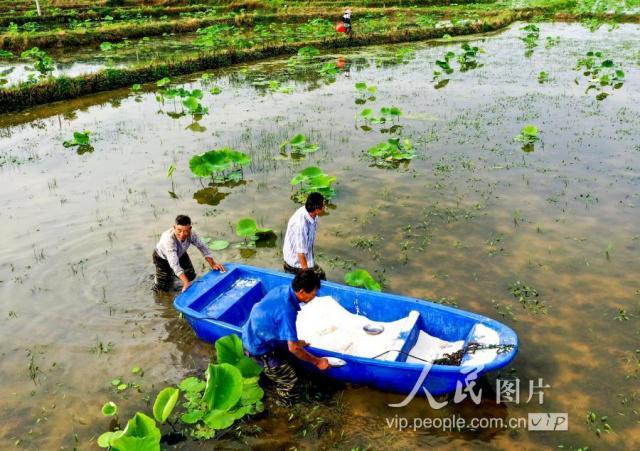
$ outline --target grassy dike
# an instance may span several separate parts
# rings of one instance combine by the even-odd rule
[[[446,34],[453,36],[465,35],[493,31],[503,28],[518,20],[524,20],[536,15],[534,9],[533,10],[508,11],[484,18],[481,22],[452,27],[397,31],[390,33],[364,35],[355,35],[350,39],[344,36],[322,41],[307,41],[261,48],[204,53],[200,55],[164,63],[153,63],[135,67],[119,69],[109,68],[96,73],[72,77],[62,76],[27,85],[21,85],[0,90],[0,114],[20,110],[37,105],[74,98],[85,95],[130,86],[136,83],[141,84],[155,81],[165,77],[171,77],[228,66],[239,63],[279,56],[295,54],[301,47],[311,46],[323,49],[338,48],[407,42],[438,38]]]
[[[199,29],[218,24],[226,24],[240,26],[248,26],[260,23],[280,22],[295,23],[302,23],[312,19],[335,19],[337,14],[327,13],[308,13],[275,14],[271,13],[259,14],[243,14],[232,17],[186,18],[164,21],[157,21],[146,23],[122,23],[108,24],[94,28],[67,30],[60,30],[30,33],[20,32],[8,32],[0,35],[0,48],[14,52],[20,52],[35,47],[46,49],[57,47],[64,47],[97,45],[104,41],[115,42],[124,39],[134,39],[175,33],[176,34],[194,32]],[[384,16],[384,11],[372,11],[372,16]]]

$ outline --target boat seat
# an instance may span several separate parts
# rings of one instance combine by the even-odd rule
[[[403,323],[396,338],[389,344],[389,350],[395,351],[400,350],[406,353],[411,349],[419,331],[419,327],[420,313],[416,311],[411,311],[407,317],[403,319]],[[405,354],[397,352],[390,352],[378,358],[381,360],[394,361],[403,361],[407,358]]]
[[[234,281],[229,288],[217,293],[217,296],[210,298],[208,304],[201,309],[202,314],[211,319],[227,322],[241,327],[247,319],[254,304],[260,300],[264,294],[264,288],[260,280],[256,279],[242,278]]]

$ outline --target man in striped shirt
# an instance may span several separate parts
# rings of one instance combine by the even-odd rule
[[[320,193],[316,192],[309,194],[304,207],[300,207],[289,219],[284,241],[283,253],[284,259],[284,270],[289,273],[296,274],[302,269],[312,268],[322,280],[326,280],[326,276],[323,270],[315,263],[313,253],[317,227],[318,216],[323,212],[325,207],[324,198]]]
[[[191,244],[198,248],[212,269],[224,272],[224,267],[214,261],[211,251],[207,246],[192,229],[190,217],[183,215],[177,215],[174,226],[162,234],[153,254],[153,259],[156,269],[155,288],[166,292],[172,290],[174,281],[176,276],[182,281],[182,292],[187,289],[196,276],[194,268],[188,255],[187,250]]]

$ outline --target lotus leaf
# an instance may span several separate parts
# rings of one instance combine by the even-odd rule
[[[207,371],[207,379],[205,391],[202,399],[206,404],[209,410],[218,410],[227,411],[239,401],[242,393],[242,376],[240,370],[231,365],[226,363],[215,365],[209,364]]]
[[[160,451],[160,444],[161,434],[154,420],[143,413],[137,412],[135,416],[128,422],[124,430],[120,433],[115,433],[115,435],[110,437],[109,443],[113,451]]]
[[[370,290],[375,291],[381,291],[381,287],[379,283],[371,276],[369,272],[363,269],[358,269],[345,275],[344,279],[347,284],[351,286],[358,287],[363,287]]]
[[[180,392],[177,388],[171,387],[167,387],[160,391],[160,392],[157,396],[153,406],[153,415],[157,422],[164,423],[172,412],[178,400]]]
[[[238,368],[244,378],[248,378],[258,376],[262,370],[260,366],[252,359],[244,355],[244,352],[241,340],[237,335],[232,334],[221,338],[216,341],[215,346],[217,353],[218,363],[228,363]]]
[[[114,402],[110,401],[103,405],[102,410],[103,415],[108,416],[113,416],[117,414],[118,409],[117,405]]]

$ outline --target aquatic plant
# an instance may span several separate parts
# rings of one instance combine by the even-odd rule
[[[302,204],[306,199],[307,195],[312,192],[319,192],[328,200],[335,197],[335,190],[330,186],[336,181],[336,177],[324,173],[320,168],[313,166],[306,168],[293,177],[290,183],[292,186],[301,185],[300,190],[293,195],[293,199]]]
[[[226,249],[230,244],[228,241],[224,240],[213,240],[209,238],[206,238],[203,240],[211,250],[217,251]]]
[[[536,126],[529,124],[523,127],[518,135],[514,138],[515,140],[526,144],[533,143],[539,140],[538,134],[538,130]]]
[[[533,53],[534,48],[538,45],[540,30],[538,26],[534,24],[528,24],[520,29],[527,33],[522,37],[519,38],[525,43],[525,56],[530,57]]]
[[[376,162],[392,163],[407,160],[411,160],[415,155],[411,141],[408,139],[401,140],[400,138],[391,138],[374,146],[369,148],[367,152],[369,156],[373,157]]]
[[[548,308],[543,300],[540,299],[538,290],[529,285],[520,281],[516,281],[515,283],[509,286],[509,290],[514,297],[518,300],[524,309],[533,314],[546,314]]]
[[[81,132],[73,132],[73,139],[69,140],[63,142],[63,146],[67,148],[73,147],[77,147],[77,153],[82,154],[88,152],[92,152],[94,149],[91,144],[90,137],[90,131],[85,131]]]
[[[124,430],[115,432],[106,432],[99,436],[97,443],[101,447],[108,448],[112,451],[160,451],[160,445],[161,433],[154,420],[141,412],[137,412],[132,419],[129,420]]]
[[[222,149],[212,150],[195,156],[190,159],[189,164],[190,169],[193,174],[198,177],[211,177],[214,183],[224,183],[230,181],[237,181],[242,179],[242,167],[249,165],[251,162],[251,157],[242,152],[226,147]]]
[[[450,74],[454,72],[454,69],[451,67],[450,62],[455,56],[455,52],[449,51],[445,53],[445,54],[442,60],[435,60],[435,64],[442,69],[442,72],[438,71],[433,71],[433,79],[435,80],[439,78],[442,74],[443,71],[446,74]]]
[[[439,79],[444,74],[449,75],[453,73],[454,69],[451,64],[454,59],[458,62],[460,72],[463,72],[484,66],[477,61],[477,57],[479,53],[485,53],[484,49],[477,46],[472,46],[466,42],[461,45],[461,52],[457,55],[452,51],[446,52],[442,59],[436,60],[435,63],[441,70],[437,70],[433,71],[433,81],[438,81],[434,88],[439,89],[443,87],[448,83],[449,79]]]
[[[193,438],[200,439],[207,439],[213,437],[217,430],[225,429],[232,426],[234,422],[247,415],[258,413],[264,410],[262,399],[265,393],[258,384],[259,376],[263,369],[251,359],[245,356],[241,340],[235,334],[219,338],[215,344],[218,364],[209,364],[206,373],[206,382],[194,377],[185,378],[178,386],[184,393],[185,401],[182,405],[186,411],[180,417],[181,422],[190,426],[190,432]]]
[[[476,46],[472,46],[467,43],[463,43],[461,46],[462,52],[457,56],[457,60],[460,65],[460,71],[463,72],[480,67],[482,66],[478,64],[476,57],[477,58],[478,53],[485,53],[484,49]]]
[[[288,146],[290,149],[292,154],[308,154],[316,152],[319,148],[319,145],[309,143],[304,135],[300,134],[297,134],[289,140],[284,142],[280,146],[280,150],[285,150]]]
[[[258,228],[256,221],[250,218],[241,218],[236,225],[236,234],[244,239],[243,243],[240,243],[239,247],[255,247],[257,242],[260,240],[267,240],[271,237],[275,236],[274,230],[267,228]]]
[[[360,117],[364,119],[367,122],[373,124],[381,124],[385,123],[389,120],[393,120],[397,119],[402,115],[402,111],[397,107],[383,107],[379,109],[380,116],[373,116],[373,110],[368,108],[364,109],[360,112]]]
[[[584,58],[579,58],[576,65],[575,70],[583,70],[583,75],[588,78],[585,94],[594,89],[597,93],[596,100],[604,100],[609,94],[604,90],[607,86],[615,89],[619,89],[623,86],[625,78],[625,72],[614,61],[605,57],[602,51],[588,51]]]
[[[117,415],[118,409],[117,405],[114,402],[110,401],[103,405],[102,410],[101,410],[104,416],[113,416]]]
[[[363,269],[357,269],[353,271],[346,274],[344,278],[345,282],[346,283],[351,286],[365,288],[369,290],[376,291],[381,291],[381,287],[379,283],[373,278],[369,272]]]
[[[153,406],[153,413],[155,420],[162,424],[166,421],[172,412],[179,398],[180,392],[177,388],[171,387],[166,387],[159,392]]]
[[[232,426],[234,422],[247,415],[264,411],[262,400],[264,392],[258,383],[262,368],[250,358],[245,356],[241,340],[235,335],[229,335],[216,340],[217,364],[209,364],[205,374],[205,381],[195,377],[186,377],[175,387],[166,387],[158,393],[152,408],[154,419],[139,411],[128,422],[124,430],[109,431],[99,435],[98,446],[115,451],[160,451],[161,432],[156,422],[163,424],[171,417],[182,393],[184,402],[180,405],[184,410],[179,416],[179,420],[185,428],[184,432],[196,439],[208,439],[213,437],[217,431]],[[117,407],[115,403],[109,402],[103,406],[103,414],[108,415],[116,415]],[[174,421],[171,428],[176,431]]]
[[[368,85],[364,82],[358,82],[354,84],[357,92],[356,104],[363,104],[367,101],[373,101],[376,99],[375,95],[377,91],[377,87],[374,85]]]
[[[560,37],[558,36],[554,37],[550,36],[547,36],[546,39],[545,49],[546,48],[548,49],[554,46],[556,46],[560,44]]]
[[[538,136],[538,130],[536,126],[529,124],[523,127],[518,135],[513,140],[523,143],[522,151],[526,152],[532,152],[534,149],[534,143],[540,140]]]
[[[14,58],[14,54],[8,51],[1,49],[0,50],[0,59],[12,59]]]
[[[540,71],[538,75],[538,82],[541,84],[548,82],[550,80],[548,72],[544,71]]]
[[[37,47],[34,47],[21,53],[21,58],[34,60],[34,69],[40,73],[41,77],[45,77],[53,72],[55,68],[54,62],[52,58],[45,52],[41,50]]]

